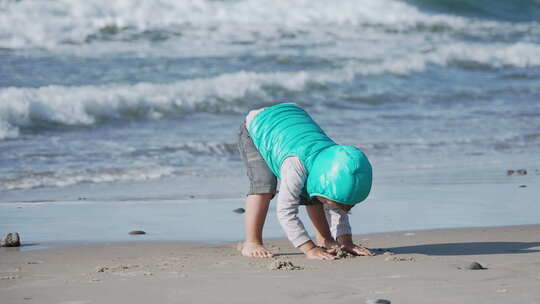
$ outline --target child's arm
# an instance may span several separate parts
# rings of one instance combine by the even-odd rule
[[[342,235],[352,235],[348,214],[347,212],[339,208],[330,206],[325,204],[324,209],[328,223],[332,236],[337,240],[338,237]]]
[[[307,212],[312,222],[315,229],[316,235],[317,245],[330,249],[338,246],[335,240],[332,236],[326,216],[324,208],[322,204],[314,204],[306,206]]]
[[[337,242],[341,247],[344,250],[353,254],[358,255],[367,256],[371,256],[376,255],[368,249],[364,247],[358,246],[353,243],[351,229],[347,212],[338,208],[332,208],[325,205],[325,209],[330,228],[333,236],[334,235]]]
[[[279,221],[287,236],[294,246],[299,248],[308,258],[319,259],[334,259],[335,257],[325,251],[321,248],[316,246],[310,238],[303,224],[298,216],[298,209],[300,205],[300,195],[304,186],[305,181],[307,174],[305,168],[297,157],[289,157],[283,163],[281,169],[281,176],[280,187],[277,199],[277,213]]]

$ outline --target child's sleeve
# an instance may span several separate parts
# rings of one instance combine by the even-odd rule
[[[336,238],[341,235],[352,234],[350,225],[349,220],[348,213],[342,209],[336,208],[331,207],[325,204],[324,207],[328,223],[333,237]]]
[[[301,162],[297,157],[290,157],[284,160],[280,170],[281,178],[279,192],[277,198],[277,213],[278,219],[289,240],[297,247],[311,240],[303,224],[298,216],[298,211],[300,204],[300,195],[304,186],[307,174],[305,168]]]

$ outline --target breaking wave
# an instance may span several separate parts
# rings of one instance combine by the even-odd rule
[[[407,2],[395,0],[365,0],[360,3],[354,0],[329,1],[319,0],[302,0],[280,1],[270,3],[258,0],[228,1],[194,0],[177,1],[173,0],[146,1],[118,0],[71,1],[67,0],[43,1],[38,0],[10,1],[2,0],[0,4],[0,48],[17,49],[41,48],[53,49],[61,45],[86,44],[95,41],[127,41],[142,40],[155,42],[170,39],[184,39],[188,41],[241,42],[270,39],[287,39],[298,35],[331,33],[338,34],[346,28],[358,29],[368,27],[383,27],[387,30],[412,30],[424,28],[446,28],[471,31],[474,27],[508,29],[508,22],[521,21],[539,21],[540,3],[532,0],[509,1],[443,0],[434,1],[412,0]],[[496,20],[479,20],[478,17],[491,17]],[[516,21],[515,15],[522,17]]]
[[[20,127],[47,127],[51,125],[80,126],[97,124],[104,121],[128,119],[156,119],[183,115],[194,112],[211,112],[244,111],[239,105],[244,97],[254,94],[264,99],[268,100],[266,87],[277,86],[291,90],[301,90],[308,81],[309,76],[302,72],[294,74],[284,73],[261,74],[245,72],[239,72],[206,79],[197,79],[168,84],[156,84],[144,83],[132,85],[86,86],[76,87],[52,86],[37,88],[9,88],[0,90],[0,137],[11,138],[18,136]]]
[[[427,53],[409,54],[379,62],[363,62],[359,60],[351,61],[339,69],[323,71],[278,72],[270,73],[239,72],[224,74],[214,77],[188,80],[167,84],[140,83],[134,85],[72,86],[50,86],[38,88],[10,88],[0,89],[0,139],[15,138],[19,136],[21,128],[36,128],[44,129],[61,126],[86,126],[114,120],[114,121],[176,117],[196,112],[232,112],[243,113],[253,106],[255,100],[258,104],[275,102],[274,89],[298,92],[309,89],[309,85],[341,84],[352,81],[356,77],[383,74],[405,75],[424,70],[429,65],[455,65],[467,68],[475,67],[469,63],[493,68],[510,67],[540,67],[540,46],[534,44],[518,43],[513,45],[450,44]]]

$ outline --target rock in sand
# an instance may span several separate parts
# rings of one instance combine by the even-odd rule
[[[131,231],[130,230],[129,235],[142,235],[146,234],[146,232],[141,230],[134,230],[136,231]]]
[[[391,304],[391,301],[390,300],[382,299],[375,299],[371,300],[367,300],[366,303],[369,304]]]
[[[7,233],[0,241],[0,247],[18,247],[21,245],[20,240],[19,234],[17,232],[13,232],[11,233]]]
[[[238,209],[234,209],[233,212],[240,214],[241,214],[245,213],[245,209],[243,208],[236,208]]]
[[[458,266],[458,269],[473,270],[480,270],[487,269],[479,263],[477,262],[467,262],[460,266]]]

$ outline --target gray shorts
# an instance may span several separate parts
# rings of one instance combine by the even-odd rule
[[[269,193],[275,196],[277,185],[277,179],[268,166],[256,148],[246,127],[244,122],[240,127],[238,145],[241,157],[246,165],[247,173],[250,183],[250,188],[247,195]]]
[[[248,194],[246,195],[271,193],[274,197],[276,193],[277,183],[277,179],[268,166],[256,148],[244,122],[240,127],[238,145],[241,157],[246,165],[247,173],[250,183],[250,188]],[[300,204],[302,205],[321,204],[317,199],[308,199],[307,197],[301,196]]]

